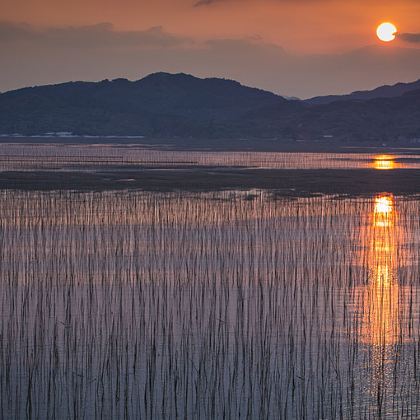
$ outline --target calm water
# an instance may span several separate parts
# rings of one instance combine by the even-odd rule
[[[259,152],[252,151],[240,152],[182,151],[158,150],[139,145],[113,145],[95,144],[91,145],[39,144],[15,144],[0,143],[0,171],[21,170],[91,170],[97,168],[103,169],[104,165],[109,168],[115,168],[139,165],[146,167],[160,166],[175,167],[194,165],[222,167],[224,166],[235,167],[282,169],[359,169],[364,168],[385,169],[420,169],[420,149],[407,150],[404,154],[383,155],[370,153],[305,153]]]
[[[208,194],[123,192],[87,193],[2,191],[0,203],[0,371],[0,419],[128,418],[251,419],[420,418],[420,198],[384,195],[342,199],[330,196],[297,199],[274,199],[269,192],[253,191],[253,195],[231,192]]]

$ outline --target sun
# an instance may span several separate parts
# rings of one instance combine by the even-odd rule
[[[383,22],[385,23],[380,24],[377,29],[377,35],[380,40],[384,42],[390,42],[396,39],[397,28],[393,23],[387,22]]]

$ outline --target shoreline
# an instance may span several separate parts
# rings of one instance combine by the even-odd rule
[[[67,138],[53,137],[0,137],[0,144],[28,144],[72,146],[93,145],[136,147],[142,147],[153,150],[184,151],[241,152],[239,151],[298,153],[373,153],[384,154],[393,152],[402,154],[409,153],[420,154],[420,143],[373,144],[361,143],[344,143],[338,144],[325,141],[286,141],[278,139],[203,139],[155,138],[114,137],[98,136],[96,137],[71,137]]]

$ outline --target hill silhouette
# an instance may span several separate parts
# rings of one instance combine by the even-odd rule
[[[35,135],[50,132],[69,132],[79,135],[141,135],[153,137],[232,138],[276,138],[280,140],[300,140],[315,141],[320,139],[340,142],[381,141],[391,142],[412,141],[420,138],[420,88],[415,84],[381,88],[374,91],[338,97],[334,101],[317,99],[319,103],[289,100],[269,92],[244,86],[235,81],[215,78],[203,79],[184,74],[155,73],[137,81],[131,81],[124,79],[106,80],[99,82],[72,82],[54,85],[25,88],[0,94],[0,134],[10,134]]]

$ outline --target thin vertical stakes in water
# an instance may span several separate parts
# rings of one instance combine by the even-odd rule
[[[341,199],[329,197],[274,200],[269,193],[254,192],[251,200],[248,193],[168,194],[133,192],[85,193],[59,192],[52,193],[3,191],[0,204],[1,254],[0,380],[0,418],[290,418],[389,417],[418,416],[419,270],[419,201],[386,195],[367,198]]]

